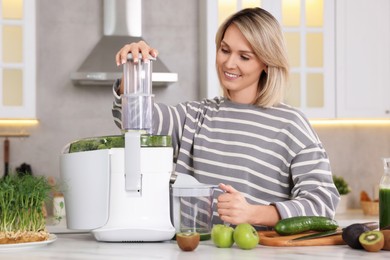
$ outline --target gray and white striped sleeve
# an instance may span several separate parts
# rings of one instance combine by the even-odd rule
[[[114,83],[112,88],[114,99],[112,109],[112,113],[115,124],[121,129],[122,129],[122,123],[121,119],[122,115],[122,110],[121,97],[117,94],[118,92],[119,87],[120,83],[120,79],[117,79]]]
[[[294,159],[290,167],[292,182],[293,183],[292,187],[290,200],[274,203],[278,210],[282,218],[297,216],[303,216],[308,215],[334,217],[336,208],[339,201],[339,194],[333,182],[329,161],[324,150],[320,144],[313,144],[313,145],[302,150]]]

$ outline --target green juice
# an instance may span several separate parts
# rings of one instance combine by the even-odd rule
[[[380,229],[382,229],[388,226],[390,226],[390,189],[380,189],[379,194],[379,219]]]
[[[211,239],[211,234],[209,233],[201,233],[200,236],[200,241],[206,241]],[[176,240],[176,235],[171,239]]]
[[[212,239],[211,238],[211,234],[209,233],[201,233],[200,236],[200,241],[204,241]]]
[[[196,230],[190,229],[182,229],[181,231],[182,233],[191,232],[196,232],[200,234],[200,241],[204,241],[212,239],[211,238],[211,234],[209,230],[207,229],[199,228],[194,229]]]

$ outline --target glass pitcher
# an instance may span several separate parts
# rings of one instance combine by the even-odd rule
[[[379,189],[379,219],[380,229],[384,229],[385,228],[390,227],[390,158],[383,158],[384,173],[383,174],[380,182]]]
[[[172,197],[173,201],[172,214],[175,230],[176,228],[176,233],[195,232],[199,233],[201,241],[210,239],[211,235],[213,208],[213,192],[218,186],[200,183],[192,176],[185,174],[179,174],[176,178],[175,182],[172,186]]]

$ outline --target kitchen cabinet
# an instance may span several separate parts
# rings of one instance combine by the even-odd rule
[[[32,119],[36,118],[35,95],[36,97],[36,60],[35,9],[35,0],[0,0],[1,9],[0,16],[0,119]]]
[[[390,16],[390,1],[386,0],[345,0],[341,1],[336,1],[336,54],[337,118],[390,118],[390,112]]]
[[[282,0],[280,1],[269,1],[262,3],[264,7],[277,17],[283,29],[290,63],[290,85],[287,90],[285,102],[300,109],[310,118],[334,118],[335,114],[335,93],[336,89],[335,84],[335,50],[334,45],[335,1],[331,0],[308,0],[292,1]]]
[[[390,0],[346,0],[340,1],[326,0],[318,0],[314,1],[302,0],[289,1],[285,0],[252,1],[253,6],[260,6],[272,13],[280,22],[284,31],[291,64],[291,83],[287,94],[286,103],[299,108],[311,119],[378,118],[390,118],[390,86],[390,20]],[[221,12],[226,10],[219,5],[220,1],[201,1],[200,7],[201,19],[201,63],[202,97],[212,97],[219,94],[219,85],[215,70],[215,47],[214,38],[221,19]],[[244,1],[236,0],[234,8],[227,9],[232,13],[244,7]],[[322,18],[319,23],[310,26],[310,13]],[[313,2],[322,7],[322,12],[316,15],[316,10],[311,10]]]

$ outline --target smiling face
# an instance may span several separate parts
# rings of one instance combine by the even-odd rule
[[[231,24],[227,29],[221,42],[220,46],[217,51],[216,60],[217,73],[221,84],[225,91],[227,91],[231,100],[237,103],[249,104],[253,103],[256,97],[259,79],[262,71],[266,69],[266,65],[255,55],[249,43],[236,25]]]

